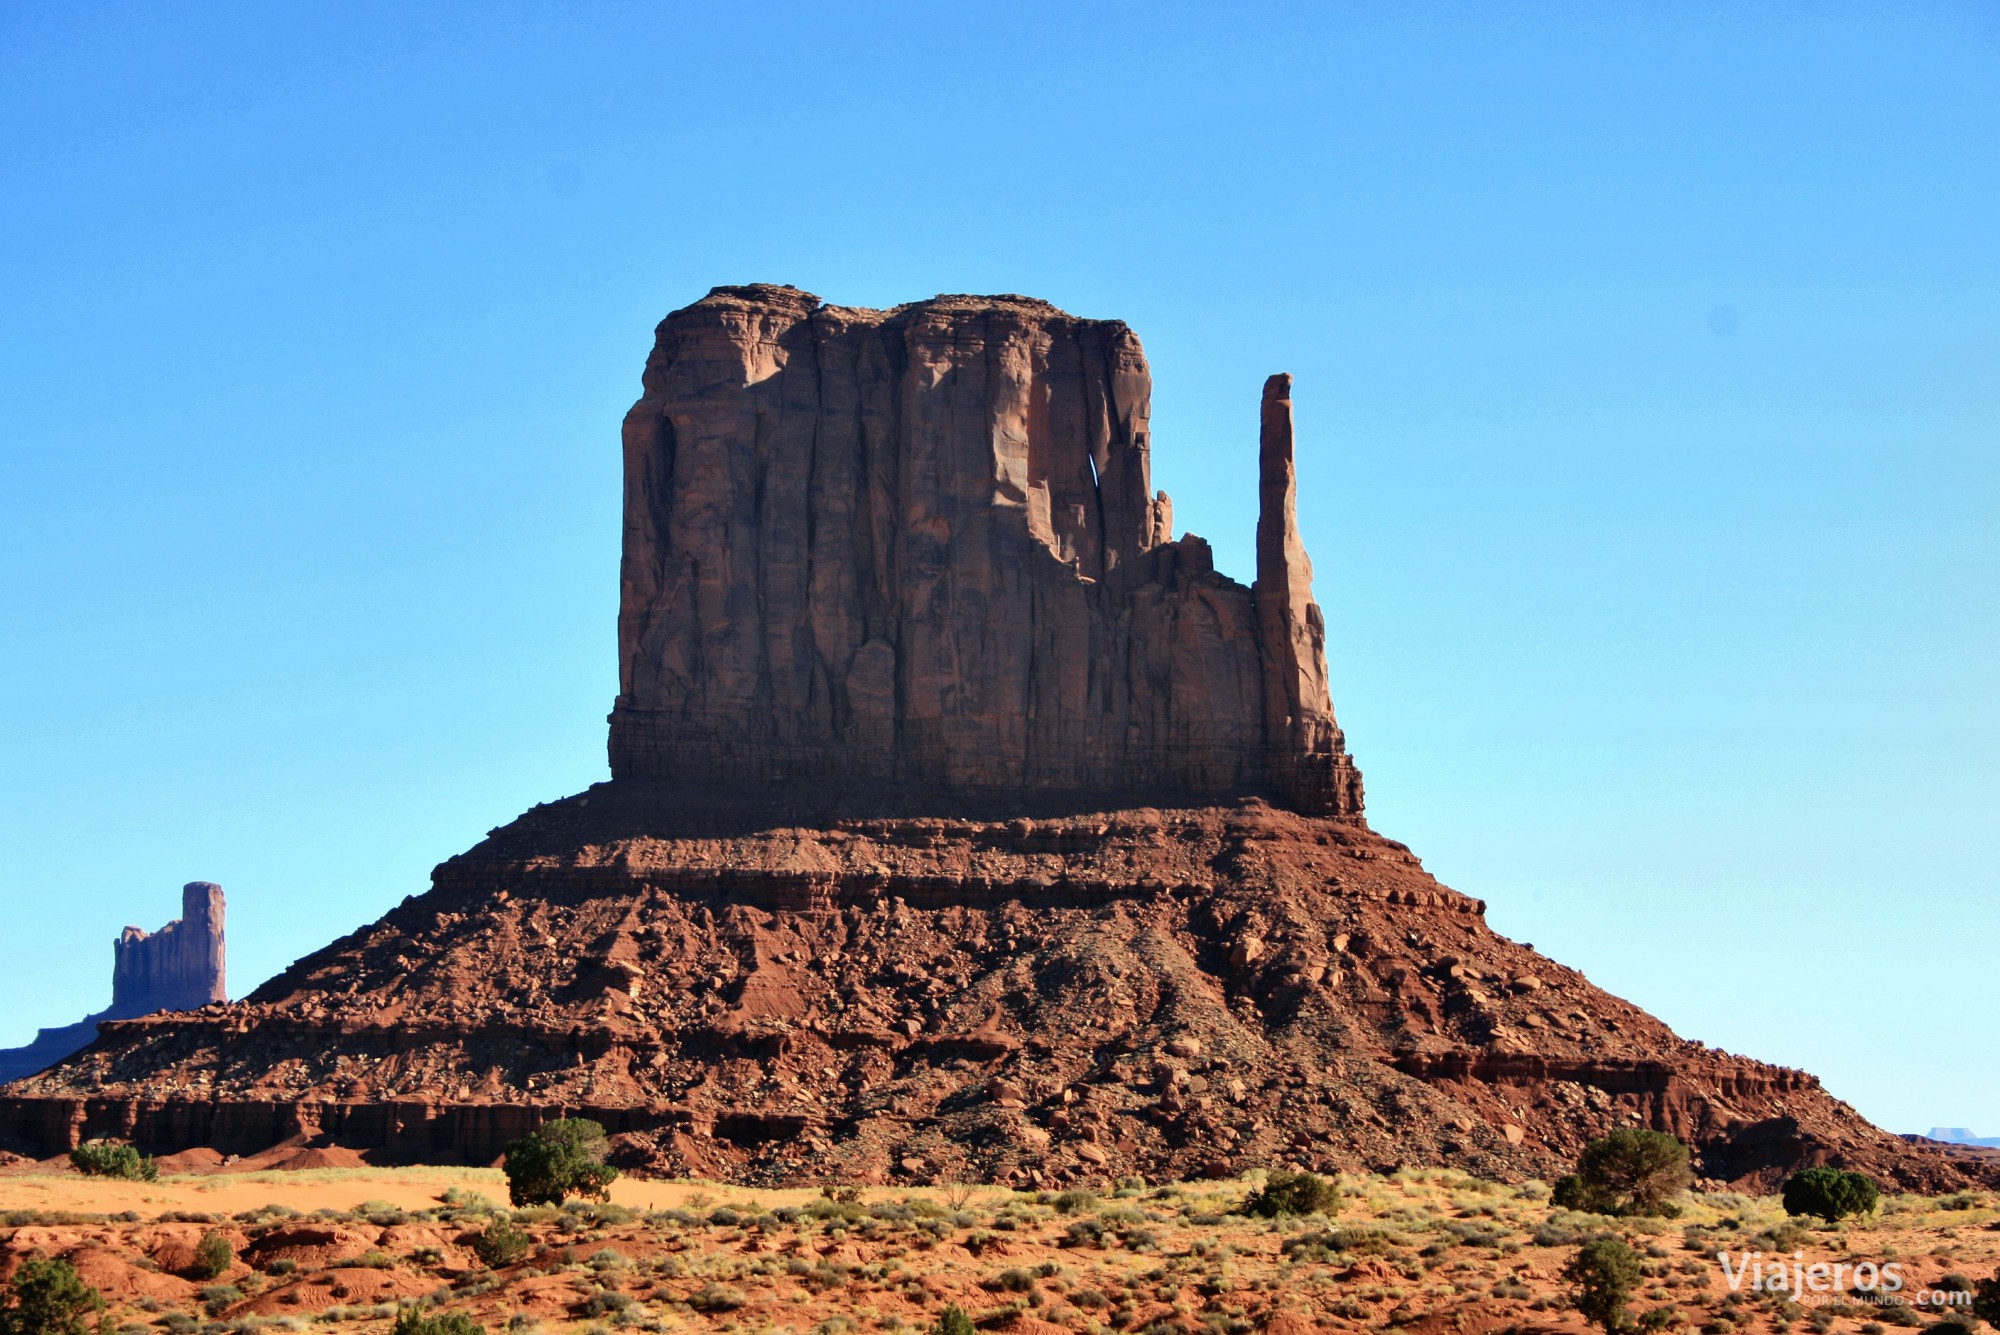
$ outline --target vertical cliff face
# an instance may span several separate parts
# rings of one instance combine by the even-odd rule
[[[195,1009],[212,1002],[225,1000],[224,894],[221,886],[207,882],[191,882],[183,887],[183,915],[151,935],[136,926],[127,926],[114,945],[113,999],[109,1018],[130,1018],[162,1011]]]
[[[1209,798],[1260,792],[1310,812],[1357,814],[1362,794],[1327,698],[1321,618],[1295,520],[1288,399],[1267,397],[1257,590],[1218,575],[1202,539],[1172,539],[1170,503],[1149,486],[1149,374],[1139,342],[1121,322],[1081,320],[1027,297],[942,297],[885,312],[824,305],[794,288],[722,288],[663,322],[625,433],[626,495],[619,638],[621,685],[609,742],[614,776],[712,783],[828,776],[966,792],[1026,791]]]

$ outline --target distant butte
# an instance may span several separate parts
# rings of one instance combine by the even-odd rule
[[[605,1122],[627,1167],[753,1183],[979,1180],[1035,1185],[1226,1174],[1286,1164],[1329,1169],[1449,1164],[1502,1180],[1555,1176],[1591,1136],[1636,1123],[1686,1138],[1707,1180],[1767,1187],[1801,1165],[1833,1162],[1909,1189],[1942,1190],[2000,1178],[2000,1167],[1886,1136],[1803,1074],[1704,1048],[1485,924],[1483,903],[1437,883],[1406,847],[1371,830],[1327,687],[1324,622],[1299,534],[1289,377],[1272,376],[1259,404],[1257,576],[1249,588],[1223,577],[1150,484],[1149,371],[1132,331],[1018,296],[945,296],[884,311],[830,306],[792,287],[721,287],[662,322],[624,433],[625,502],[610,782],[531,811],[435,870],[431,889],[225,1007],[109,1023],[93,1047],[0,1097],[0,1140],[46,1155],[93,1135],[125,1135],[154,1152],[335,1144],[383,1158],[491,1161],[505,1141],[549,1117],[579,1111]]]
[[[187,1010],[226,1000],[224,925],[225,903],[221,886],[208,882],[191,882],[183,887],[183,915],[154,934],[129,925],[114,943],[113,998],[109,1008],[68,1026],[41,1029],[34,1040],[21,1048],[0,1049],[0,1084],[40,1071],[91,1043],[102,1021],[138,1017],[158,1012]]]

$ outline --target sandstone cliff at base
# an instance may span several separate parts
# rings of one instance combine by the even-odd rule
[[[234,1007],[108,1025],[104,1040],[60,1070],[13,1087],[0,1119],[41,1154],[76,1136],[132,1135],[159,1151],[200,1143],[243,1154],[298,1135],[422,1158],[485,1160],[544,1116],[584,1108],[612,1128],[627,1166],[751,1183],[986,1179],[1026,1183],[1222,1174],[1286,1161],[1330,1169],[1443,1163],[1510,1180],[1561,1172],[1587,1138],[1622,1124],[1657,1126],[1690,1140],[1708,1177],[1766,1185],[1801,1164],[1833,1161],[1918,1190],[1962,1186],[1979,1172],[1879,1132],[1804,1075],[1681,1042],[1653,1018],[1485,926],[1481,904],[1434,881],[1404,847],[1349,819],[1300,816],[1253,800],[1226,808],[1117,810],[1000,818],[854,814],[782,800],[617,783],[538,809],[437,870],[433,891],[295,966]]]

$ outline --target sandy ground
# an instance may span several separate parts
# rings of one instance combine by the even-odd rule
[[[130,1211],[153,1217],[168,1212],[187,1211],[233,1215],[277,1204],[304,1214],[320,1210],[347,1211],[365,1202],[384,1202],[408,1211],[433,1208],[448,1189],[481,1193],[504,1204],[507,1181],[498,1169],[443,1167],[328,1169],[164,1176],[154,1184],[92,1178],[43,1164],[44,1172],[0,1176],[0,1209],[113,1214]],[[732,1187],[623,1178],[612,1184],[612,1203],[639,1210],[661,1210],[682,1206],[695,1194],[714,1202],[753,1197],[771,1206],[809,1201],[817,1191],[753,1191]]]
[[[1956,1276],[1977,1281],[2000,1273],[2000,1194],[1888,1198],[1875,1216],[1836,1228],[1787,1220],[1775,1200],[1726,1193],[1685,1197],[1678,1219],[1616,1220],[1552,1209],[1544,1187],[1496,1185],[1443,1169],[1343,1178],[1335,1216],[1268,1221],[1237,1213],[1251,1182],[1134,1187],[1076,1198],[989,1188],[876,1189],[845,1205],[808,1191],[760,1191],[706,1183],[618,1180],[611,1207],[543,1208],[516,1216],[533,1241],[521,1259],[489,1269],[473,1245],[506,1195],[497,1170],[332,1168],[175,1176],[150,1184],[111,1182],[20,1164],[0,1177],[0,1278],[29,1256],[66,1256],[107,1298],[118,1335],[236,1335],[261,1329],[385,1332],[403,1305],[462,1312],[496,1335],[611,1335],[611,1331],[911,1335],[928,1329],[948,1302],[966,1309],[983,1329],[1026,1335],[1289,1335],[1393,1328],[1453,1335],[1588,1331],[1566,1300],[1562,1270],[1586,1238],[1612,1232],[1646,1257],[1632,1312],[1701,1335],[1873,1335],[1930,1325],[1954,1310],[1926,1297]],[[1887,1305],[1847,1293],[1762,1293],[1731,1285],[1719,1255],[1767,1262],[1894,1265],[1901,1285]],[[219,1232],[237,1256],[224,1275],[205,1279],[191,1269],[196,1242]]]

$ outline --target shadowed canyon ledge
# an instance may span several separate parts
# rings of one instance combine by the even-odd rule
[[[1122,322],[1077,319],[1033,298],[944,296],[886,311],[830,306],[792,287],[724,287],[664,320],[624,433],[626,488],[619,643],[621,692],[611,718],[610,757],[616,779],[757,783],[835,776],[976,796],[1055,792],[1182,801],[1262,794],[1302,812],[1352,816],[1362,809],[1361,778],[1345,751],[1324,676],[1324,625],[1297,527],[1289,376],[1273,376],[1263,391],[1256,585],[1250,589],[1217,573],[1206,541],[1173,535],[1170,500],[1149,485],[1149,372],[1137,338]]]

